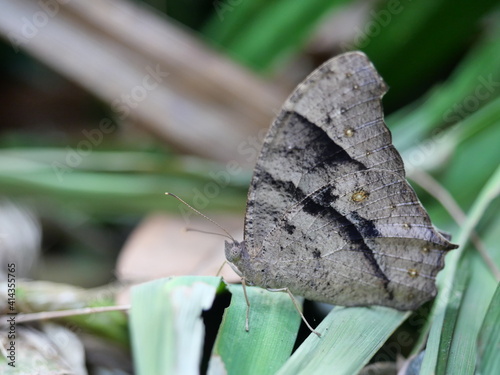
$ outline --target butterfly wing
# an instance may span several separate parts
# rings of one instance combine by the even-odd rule
[[[403,177],[393,172],[380,169],[371,169],[345,175],[318,189],[286,212],[263,243],[266,271],[261,284],[273,288],[288,287],[292,292],[310,299],[347,306],[379,304],[404,310],[414,309],[436,295],[435,276],[444,265],[444,254],[455,247],[435,229],[413,190]]]
[[[344,174],[375,167],[392,171],[404,175],[404,166],[399,154],[392,145],[390,132],[384,124],[381,98],[387,90],[386,85],[366,56],[359,52],[351,52],[331,59],[315,71],[301,83],[288,99],[267,134],[255,169],[248,195],[245,229],[245,240],[249,248],[258,248],[277,220],[286,209],[323,185]]]
[[[435,230],[412,189],[404,179],[404,167],[401,157],[392,145],[391,135],[384,122],[381,100],[388,88],[366,56],[358,52],[351,52],[331,59],[306,78],[289,97],[265,138],[249,189],[245,225],[245,247],[251,262],[239,268],[247,279],[265,287],[288,287],[296,293],[312,299],[345,305],[362,304],[385,304],[403,309],[430,298],[435,292],[433,277],[442,267],[442,251],[454,247]],[[310,211],[321,192],[337,190],[346,187],[345,197],[354,197],[351,203],[339,199],[329,201],[324,210]],[[375,193],[363,190],[355,191],[354,181],[379,186],[381,194],[392,194],[374,203]],[[358,282],[357,296],[347,293],[345,287]],[[380,185],[381,181],[399,181],[391,188]],[[363,203],[369,208],[365,213],[360,206],[353,203]],[[430,249],[424,260],[421,249]],[[412,277],[413,284],[408,284],[407,275]],[[374,209],[382,216],[371,216]],[[403,301],[402,293],[411,301]],[[326,279],[321,284],[319,276]]]

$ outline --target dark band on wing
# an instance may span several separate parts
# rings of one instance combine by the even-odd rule
[[[347,237],[350,243],[357,244],[359,247],[355,250],[362,252],[364,256],[368,261],[375,275],[382,279],[384,287],[388,294],[390,299],[393,299],[393,292],[387,288],[390,281],[380,267],[371,249],[366,243],[364,239],[368,238],[380,237],[380,234],[374,225],[373,221],[363,218],[355,212],[350,214],[355,218],[352,221],[342,215],[330,205],[338,198],[330,193],[333,186],[327,186],[317,193],[311,195],[304,199],[303,204],[303,210],[313,216],[322,215],[328,219],[340,223],[337,227],[340,235]]]
[[[306,194],[295,186],[295,184],[291,181],[286,181],[281,179],[277,179],[265,169],[259,168],[256,167],[255,172],[254,178],[252,181],[252,185],[260,185],[260,189],[265,185],[272,187],[272,190],[279,192],[285,196],[290,202],[290,206],[293,205],[294,197],[299,201],[306,197]],[[251,203],[247,202],[247,206]],[[277,215],[285,213],[282,212]]]
[[[302,202],[302,209],[307,213],[313,216],[323,215],[331,221],[339,224],[337,227],[340,233],[348,239],[350,243],[358,244],[359,246],[356,250],[363,253],[363,255],[369,262],[375,275],[381,279],[390,299],[393,299],[393,292],[387,288],[390,281],[380,267],[370,247],[365,243],[364,238],[373,238],[380,237],[380,234],[374,225],[373,221],[363,218],[358,213],[351,213],[354,219],[352,221],[341,214],[331,206],[338,197],[331,194],[332,186],[327,186],[316,193],[306,197],[304,193],[299,189],[297,189],[299,195],[303,197]],[[265,171],[261,171],[261,177],[267,183],[282,187],[284,192],[291,194],[289,184],[282,181],[278,182],[270,174]],[[289,233],[294,231],[295,227],[291,224],[285,221],[285,230]],[[361,228],[357,228],[356,224]]]
[[[293,140],[295,145],[300,144],[300,147],[288,148],[286,144],[275,145],[271,152],[277,155],[281,155],[282,163],[297,163],[294,167],[299,168],[302,176],[301,180],[306,178],[309,173],[317,173],[322,169],[331,171],[342,166],[349,164],[353,172],[367,169],[364,164],[352,158],[343,148],[333,141],[325,131],[312,123],[306,118],[295,112],[283,112],[282,119],[288,121],[290,129],[295,129],[289,135]],[[269,185],[272,189],[280,192],[290,199],[290,206],[304,198],[313,191],[303,191],[290,180],[273,176],[263,166],[258,163],[256,167],[252,181],[251,190],[256,190],[263,187],[263,183]],[[305,134],[305,138],[302,144],[298,140],[303,130]],[[255,203],[248,201],[249,205]],[[330,172],[329,175],[334,174]]]
[[[357,170],[364,170],[368,168],[362,163],[354,159],[340,146],[333,140],[330,137],[325,131],[315,124],[311,122],[305,117],[298,113],[289,111],[285,113],[283,117],[287,119],[291,125],[298,123],[303,127],[307,129],[309,138],[309,143],[306,147],[311,150],[310,154],[316,156],[309,163],[304,165],[304,174],[312,171],[317,168],[328,166],[332,166],[336,164],[353,164]]]

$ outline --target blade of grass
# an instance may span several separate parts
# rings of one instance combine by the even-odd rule
[[[499,4],[496,0],[487,0],[474,4],[467,0],[438,0],[430,2],[401,1],[397,2],[387,0],[382,3],[382,7],[371,13],[374,17],[363,30],[369,39],[361,42],[362,50],[370,57],[381,74],[392,89],[385,98],[388,107],[394,107],[409,99],[433,80],[443,74],[444,70],[454,63],[480,29],[482,18],[489,13],[495,16],[492,10]],[[394,69],[394,61],[398,61],[398,68]],[[491,60],[497,58],[490,55]],[[460,27],[456,26],[459,21]]]
[[[463,259],[459,267],[460,273],[459,271],[452,287],[451,296],[445,312],[440,344],[439,349],[439,353],[436,371],[436,374],[444,374],[446,371],[446,367],[448,362],[449,354],[452,344],[452,340],[457,322],[465,291],[468,285],[470,273],[469,272],[470,263],[468,259]]]
[[[444,374],[465,373],[473,373],[476,366],[477,356],[477,339],[483,318],[486,314],[489,305],[494,294],[497,283],[493,276],[478,253],[471,248],[464,254],[466,258],[471,258],[470,267],[471,279],[464,296],[464,299],[460,309],[456,326],[451,339],[450,350],[446,368],[440,373]],[[495,222],[484,231],[485,242],[490,249],[497,249],[500,238],[500,217],[497,217]],[[492,252],[493,259],[500,264],[500,254],[497,252]],[[489,210],[494,209],[492,206]]]
[[[165,190],[176,192],[187,192],[186,199],[197,195],[206,200],[208,209],[224,209],[233,210],[242,206],[242,200],[247,188],[250,175],[242,169],[239,173],[230,175],[219,165],[186,158],[177,158],[146,152],[128,152],[94,151],[77,165],[67,166],[68,151],[64,148],[35,149],[29,152],[25,149],[10,149],[0,151],[0,192],[5,195],[32,197],[39,203],[49,200],[69,203],[85,212],[107,215],[130,213],[144,213],[163,207],[177,210],[179,204],[164,197]],[[205,191],[208,184],[215,185],[221,192],[208,201]],[[222,183],[206,173],[211,169],[215,170],[214,175],[225,173],[231,181]],[[54,163],[65,167],[59,170],[54,169]]]
[[[496,171],[481,192],[475,202],[460,233],[458,241],[460,248],[452,252],[447,257],[447,264],[443,272],[441,272],[438,278],[438,286],[439,292],[438,297],[434,304],[430,319],[432,323],[420,374],[434,374],[436,371],[440,353],[438,348],[442,347],[443,333],[443,327],[445,319],[447,306],[449,305],[452,298],[452,286],[456,281],[458,269],[458,265],[470,236],[471,232],[477,224],[493,199],[500,193],[500,166]]]
[[[205,331],[201,315],[202,311],[211,307],[217,291],[222,287],[221,277],[202,277],[188,276],[169,279],[161,279],[136,286],[132,288],[130,319],[130,330],[135,368],[137,374],[199,374]]]
[[[418,144],[402,153],[407,173],[410,178],[415,175],[415,170],[422,169],[426,171],[433,172],[443,186],[463,210],[469,208],[477,197],[477,192],[481,190],[497,167],[500,159],[500,149],[497,143],[500,136],[500,98],[496,98],[476,112],[458,124]],[[434,222],[438,223],[440,227],[449,229],[453,226],[449,221],[449,216],[445,213],[440,205],[436,205],[433,200],[428,201],[423,194],[421,198]]]
[[[416,143],[405,150],[401,152],[405,165],[408,174],[412,174],[414,169],[434,170],[438,169],[447,163],[450,157],[460,145],[469,141],[474,143],[475,137],[480,137],[483,133],[491,134],[496,131],[500,122],[500,98],[496,98],[458,124],[439,133],[419,143]],[[493,148],[486,150],[486,159],[492,155],[496,155],[500,156],[500,149]],[[496,168],[496,164],[490,164]]]
[[[447,168],[442,171],[442,183],[460,204],[464,208],[467,210],[472,206],[478,194],[488,182],[489,178],[495,171],[498,165],[500,158],[500,147],[498,147],[498,139],[500,139],[500,117],[494,118],[493,116],[489,118],[478,116],[475,125],[480,126],[480,122],[484,120],[489,123],[487,127],[468,137],[458,144],[454,151],[453,157],[453,161]],[[500,105],[500,100],[490,103]],[[499,107],[497,107],[497,115],[500,115]]]
[[[441,343],[449,339],[451,342],[448,356],[441,352],[439,354],[436,374],[474,373],[477,357],[476,353],[478,348],[476,346],[478,333],[482,322],[495,289],[496,283],[494,279],[477,253],[473,251],[468,251],[467,258],[473,258],[470,269],[472,276],[466,291],[458,313],[458,318],[451,337],[442,336]],[[445,316],[445,328],[448,323]]]
[[[311,334],[294,353],[277,374],[281,375],[290,374],[323,374],[350,375],[358,373],[401,323],[410,316],[410,312],[403,312],[383,307],[357,307],[353,308],[335,307],[316,329],[323,335],[319,339],[315,334]]]
[[[496,52],[500,49],[500,27],[497,27],[492,34],[487,36],[474,49],[470,51],[448,79],[442,84],[432,89],[417,102],[406,107],[387,117],[387,122],[393,133],[396,146],[401,150],[409,149],[424,139],[427,133],[438,126],[450,126],[458,120],[463,119],[472,113],[471,109],[477,110],[500,95],[500,90],[496,89],[497,82],[500,82],[500,54]],[[477,99],[477,108],[470,107],[470,103],[464,103],[467,98],[471,100]],[[484,83],[492,81],[492,86],[487,88]],[[469,105],[464,108],[465,104]]]
[[[214,347],[209,366],[209,374],[219,373],[215,370],[223,366],[228,374],[236,374],[240,375],[251,374],[274,374],[289,357],[294,345],[300,323],[300,317],[287,293],[270,292],[260,288],[252,287],[246,287],[250,303],[249,332],[245,332],[245,323],[247,306],[241,285],[228,285],[232,297],[230,306],[226,310]]]
[[[500,357],[498,354],[498,348],[500,348],[500,283],[498,283],[494,296],[493,296],[487,312],[482,324],[478,338],[477,363],[476,372],[478,375],[489,374],[496,374],[500,373]]]

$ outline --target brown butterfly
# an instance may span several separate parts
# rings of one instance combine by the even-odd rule
[[[233,269],[249,284],[271,289],[282,289],[309,299],[344,306],[381,305],[403,310],[415,309],[436,295],[435,276],[443,268],[445,252],[458,247],[449,242],[449,237],[436,229],[412,188],[406,180],[402,158],[392,144],[391,135],[384,122],[381,99],[387,90],[386,85],[364,53],[352,52],[336,57],[326,62],[302,82],[290,96],[270,128],[255,168],[248,195],[243,242],[226,242],[225,254]]]

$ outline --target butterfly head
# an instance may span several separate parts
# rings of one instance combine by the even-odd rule
[[[239,276],[243,277],[243,273],[239,269],[244,269],[245,260],[248,260],[248,253],[244,242],[230,241],[225,241],[225,254],[227,262],[229,263],[231,267]]]

